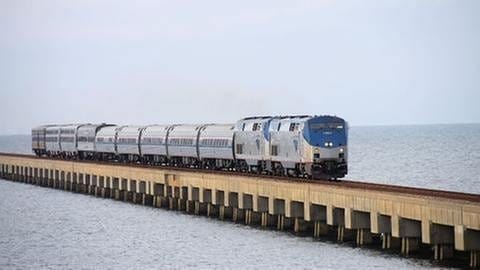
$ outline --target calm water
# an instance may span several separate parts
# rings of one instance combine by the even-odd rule
[[[16,183],[0,181],[0,269],[104,269],[213,268],[264,268],[268,269],[287,268],[301,269],[322,268],[331,269],[386,268],[431,268],[435,266],[424,260],[405,259],[373,250],[354,248],[348,246],[315,241],[311,238],[294,237],[286,233],[259,230],[236,224],[162,210]],[[348,179],[480,193],[480,125],[437,125],[432,126],[378,127],[353,127],[350,132],[350,172]],[[0,152],[30,153],[29,136],[0,136]]]
[[[418,126],[368,127],[355,127],[350,129],[350,159],[349,165],[350,173],[346,178],[378,183],[384,183],[474,193],[480,194],[480,124],[470,124],[468,125],[440,125]]]

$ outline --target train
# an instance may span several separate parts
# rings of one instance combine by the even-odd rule
[[[136,125],[94,124],[88,123],[80,124],[42,125],[32,129],[32,151],[38,156],[42,156],[72,160],[89,160],[145,164],[155,166],[187,167],[214,170],[225,170],[261,174],[318,179],[336,180],[345,176],[348,172],[348,122],[338,116],[324,115],[294,115],[292,116],[257,116],[243,118],[232,124],[188,124],[148,125],[142,126]]]

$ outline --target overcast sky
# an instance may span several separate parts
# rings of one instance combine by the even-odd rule
[[[0,134],[28,133],[32,126],[49,123],[86,122],[107,122],[123,124],[225,122],[233,122],[242,117],[259,114],[334,114],[343,117],[353,125],[382,125],[480,122],[480,1],[440,0],[405,1],[210,1],[41,1],[1,0],[0,8]]]

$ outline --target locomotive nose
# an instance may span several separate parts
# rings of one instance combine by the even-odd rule
[[[339,150],[342,148],[318,148],[314,150],[314,159],[320,159],[318,158],[325,159],[335,159],[339,157],[339,154],[343,152],[343,151]]]

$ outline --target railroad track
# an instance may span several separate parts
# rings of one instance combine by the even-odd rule
[[[34,155],[10,153],[0,153],[0,156],[5,156],[43,160],[51,160],[68,161],[92,164],[122,166],[126,166],[138,168],[146,168],[150,169],[154,168],[188,172],[206,172],[214,174],[233,175],[252,178],[252,179],[265,178],[271,179],[274,181],[284,181],[295,183],[300,183],[298,182],[320,185],[334,186],[365,190],[370,190],[409,194],[419,196],[426,196],[447,199],[461,200],[471,202],[480,203],[480,194],[476,194],[450,191],[429,189],[394,185],[381,184],[348,180],[335,181],[323,180],[315,180],[311,179],[269,175],[261,174],[247,173],[235,171],[215,170],[202,169],[198,168],[163,166],[155,166],[137,163],[124,163],[101,161],[77,160],[67,160],[44,157],[39,157]]]

